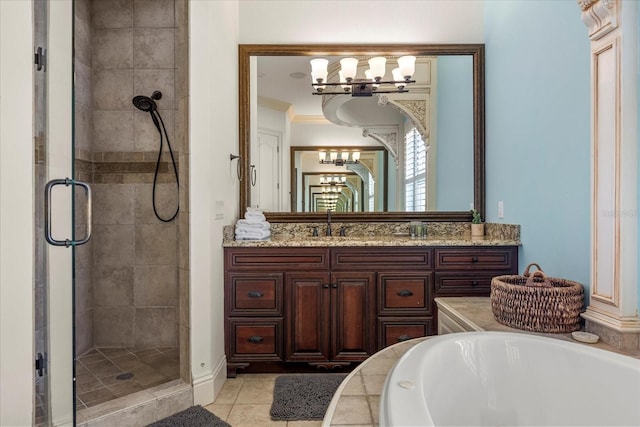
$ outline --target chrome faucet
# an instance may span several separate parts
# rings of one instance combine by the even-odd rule
[[[332,236],[331,219],[331,211],[329,208],[327,211],[327,223],[326,236]]]

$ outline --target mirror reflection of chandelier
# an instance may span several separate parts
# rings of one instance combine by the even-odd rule
[[[328,73],[327,69],[329,60],[322,58],[311,59],[313,95],[332,95],[345,94],[357,97],[371,96],[375,93],[403,93],[408,91],[405,87],[410,83],[416,83],[412,79],[415,69],[416,56],[408,55],[397,58],[398,66],[392,70],[392,80],[384,80],[387,59],[383,57],[375,57],[368,60],[369,69],[365,71],[364,78],[357,78],[359,60],[355,58],[344,58],[340,60],[339,82],[327,82]]]
[[[320,164],[334,164],[337,166],[343,166],[346,164],[352,164],[359,163],[360,155],[359,151],[348,152],[348,151],[339,152],[335,151],[331,151],[327,153],[326,151],[319,151],[318,155]]]
[[[329,187],[323,187],[322,190],[322,194],[325,195],[331,195],[335,194],[336,195],[341,194],[342,190],[343,189],[337,186],[331,186]]]
[[[320,185],[327,186],[341,186],[345,185],[346,181],[346,176],[321,176],[319,181]]]
[[[328,209],[334,210],[337,205],[338,205],[339,194],[329,194],[323,193],[322,195],[317,202],[318,206],[323,208]]]

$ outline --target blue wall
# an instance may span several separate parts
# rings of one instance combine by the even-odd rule
[[[437,64],[437,165],[447,165],[447,169],[440,166],[437,170],[436,182],[437,210],[454,211],[468,210],[473,200],[473,166],[473,144],[473,65],[471,56],[439,56]]]
[[[590,47],[586,29],[580,18],[580,10],[575,1],[496,1],[485,1],[486,86],[486,115],[487,221],[521,224],[520,272],[528,263],[538,262],[549,275],[579,281],[588,287],[590,274]],[[500,200],[504,201],[504,219],[498,219],[497,205]]]

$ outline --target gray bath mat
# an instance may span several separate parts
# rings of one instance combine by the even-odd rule
[[[346,376],[346,374],[305,374],[301,375],[284,375],[276,378],[273,401],[270,412],[272,420],[319,420],[323,419],[329,404],[337,388]]]
[[[231,427],[230,425],[199,405],[197,405],[151,424],[146,427]]]

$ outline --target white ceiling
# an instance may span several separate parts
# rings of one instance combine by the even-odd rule
[[[322,96],[312,95],[311,78],[310,74],[311,70],[310,61],[314,57],[306,56],[259,56],[257,60],[258,84],[258,96],[274,99],[293,105],[295,114],[299,116],[322,116],[321,108]],[[297,79],[289,76],[293,73],[304,73],[306,77]]]

